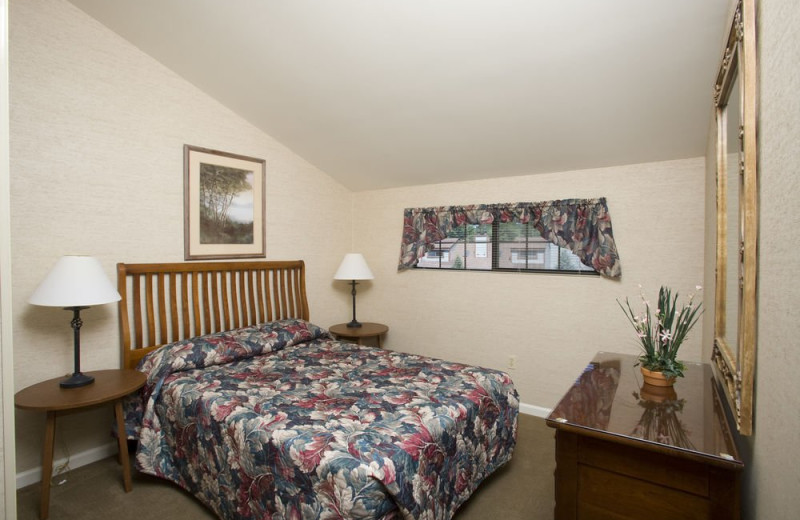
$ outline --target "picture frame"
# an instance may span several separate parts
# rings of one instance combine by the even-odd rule
[[[758,118],[757,95],[756,0],[739,0],[733,16],[714,91],[714,100],[716,117],[717,217],[716,246],[715,330],[711,361],[716,379],[723,388],[725,398],[740,435],[752,435],[753,430],[758,303],[757,283],[758,271],[758,217],[759,213],[757,124]]]
[[[184,145],[184,260],[197,260],[251,258],[262,258],[266,256],[265,239],[266,218],[265,189],[265,160],[191,145]]]

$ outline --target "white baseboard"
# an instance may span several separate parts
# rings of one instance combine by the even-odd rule
[[[105,445],[90,449],[73,455],[70,459],[70,469],[76,469],[82,466],[93,463],[116,454],[118,451],[118,446],[116,442],[112,442]],[[16,475],[16,488],[19,489],[40,482],[42,471],[41,466],[36,467],[22,472]],[[519,408],[520,413],[545,418],[549,415],[551,409],[524,403],[520,403]],[[54,461],[53,467],[57,468],[67,460],[64,458]]]
[[[98,447],[92,448],[82,452],[72,455],[69,460],[70,469],[74,469],[103,459],[118,454],[118,445],[116,441]],[[42,471],[41,465],[36,467],[16,474],[16,488],[19,489],[41,481]],[[67,459],[63,458],[53,462],[53,468],[56,468],[65,463]]]
[[[531,415],[542,418],[545,418],[551,413],[552,409],[520,402],[519,407],[519,411],[524,414]]]

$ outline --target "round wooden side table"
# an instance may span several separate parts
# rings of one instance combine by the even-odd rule
[[[360,345],[364,344],[362,340],[370,338],[376,338],[378,347],[382,349],[381,338],[389,329],[386,325],[378,323],[363,322],[361,327],[353,328],[349,327],[344,323],[331,326],[328,330],[338,339],[344,339],[353,340]]]
[[[123,397],[141,388],[146,380],[146,375],[136,370],[118,369],[86,372],[95,378],[94,382],[85,386],[74,388],[62,388],[59,384],[63,377],[51,379],[28,387],[15,394],[15,407],[22,409],[47,412],[46,426],[42,456],[42,471],[40,519],[45,520],[49,515],[50,484],[52,476],[52,468],[55,437],[56,416],[60,414],[101,405],[113,401],[118,434],[120,461],[122,465],[124,488],[126,492],[130,492],[132,488],[127,442],[125,434],[124,419],[121,401]]]

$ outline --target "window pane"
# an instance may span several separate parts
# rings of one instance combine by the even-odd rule
[[[466,268],[472,270],[492,270],[492,238],[492,225],[466,225]]]
[[[499,238],[498,247],[497,266],[501,269],[530,270],[553,269],[552,265],[558,261],[557,247],[544,240],[536,229],[527,224],[515,223],[498,223],[498,234]]]
[[[455,242],[446,239],[436,244],[435,249],[430,250],[423,259],[418,262],[418,266],[423,267],[448,268],[451,267],[452,259],[452,249]]]
[[[428,268],[486,270],[492,270],[492,225],[465,225],[450,232],[445,239],[439,242],[418,261],[417,267]]]
[[[451,231],[446,238],[435,244],[423,257],[418,260],[417,267],[441,269],[539,271],[544,270],[576,272],[580,271],[595,272],[593,268],[583,265],[574,253],[542,238],[538,230],[528,224],[496,222],[491,225],[465,225]]]
[[[529,270],[594,271],[591,267],[586,266],[581,263],[578,257],[568,250],[560,247],[542,238],[538,230],[528,224],[514,223],[499,223],[498,228],[499,240],[498,244],[497,269]]]
[[[565,270],[594,271],[596,271],[591,267],[584,265],[576,255],[567,249],[563,248],[560,248],[561,252],[560,259],[560,269]]]

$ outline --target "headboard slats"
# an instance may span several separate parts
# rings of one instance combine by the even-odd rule
[[[283,319],[283,315],[286,314],[286,285],[283,280],[283,270],[278,270],[275,274],[277,275],[278,283],[275,289],[277,295],[276,299],[277,303],[276,307],[278,308],[278,320]]]
[[[290,285],[290,279],[288,271],[281,271],[282,292],[283,312],[287,313],[291,312],[291,308],[289,295]]]
[[[256,287],[256,308],[260,320],[266,321],[265,309],[263,297],[264,296],[263,283],[263,274],[260,270],[254,274],[255,285]]]
[[[292,292],[294,285],[294,279],[293,274],[287,271],[285,274],[286,285],[287,291],[286,293],[287,307],[288,312],[294,312],[294,300],[292,296]]]
[[[213,321],[215,330],[222,330],[222,323],[220,315],[220,311],[219,298],[213,297],[211,303],[213,314]],[[215,295],[219,294],[219,287],[218,276],[211,275],[211,294]]]
[[[219,325],[221,329],[230,328],[228,324],[230,323],[228,302],[227,298],[221,298],[220,319],[220,325]],[[228,287],[227,280],[225,276],[220,276],[219,279],[218,294],[228,294]]]
[[[276,270],[271,273],[271,291],[272,311],[272,318],[270,319],[276,320],[280,319],[280,315],[279,292],[278,277],[279,271]]]
[[[296,282],[295,277],[292,273],[287,273],[287,277],[290,282],[291,288],[288,294],[289,300],[290,312],[296,312],[296,302],[294,297],[294,293],[297,286]]]
[[[169,343],[175,340],[179,333],[179,310],[177,302],[177,295],[176,278],[175,273],[169,273],[170,312],[171,320],[171,333],[168,338]]]
[[[182,330],[176,333],[173,341],[178,341],[178,338],[185,337],[191,337],[192,333],[190,332],[189,295],[189,273],[184,271],[181,275],[181,300],[182,322]]]
[[[232,321],[229,323],[233,325],[232,329],[233,328],[240,328],[239,323],[238,290],[238,286],[236,282],[236,273],[231,271],[230,276],[231,300],[231,315]]]
[[[164,343],[169,342],[167,318],[166,317],[166,300],[164,278],[163,274],[159,273],[157,276],[157,296],[159,321],[158,336],[158,342]]]
[[[267,273],[265,273],[265,287],[266,293],[265,297],[267,308],[267,321],[271,321],[274,320],[274,305],[272,300],[274,294],[274,290],[270,290],[271,284],[270,280],[272,277]]]
[[[134,368],[146,353],[164,344],[202,335],[280,319],[297,318],[308,320],[309,316],[305,285],[304,261],[290,261],[175,263],[148,264],[118,264],[118,289],[122,298],[119,304],[123,368]]]
[[[133,317],[136,334],[136,341],[138,345],[143,343],[142,329],[141,294],[141,289],[138,277],[134,279],[133,291],[134,295],[133,309],[134,317]]]
[[[243,269],[238,272],[239,286],[239,294],[240,300],[239,313],[243,323],[247,321],[247,303],[246,299],[247,291],[247,283],[246,285],[247,277],[246,273]]]
[[[250,318],[252,320],[259,320],[255,307],[256,301],[255,303],[254,281],[255,277],[253,271],[249,270],[247,272],[247,278],[248,298]]]
[[[148,338],[148,341],[152,342],[156,342],[155,335],[154,309],[153,298],[153,291],[152,274],[148,273],[146,276],[145,292],[146,314]]]
[[[201,327],[201,321],[199,305],[199,276],[198,272],[193,272],[191,275],[191,292],[192,312],[191,316],[193,319],[191,330],[191,337],[199,336],[203,334]]]
[[[212,274],[207,272],[202,274],[202,296],[203,318],[203,322],[202,333],[205,334],[212,330],[216,330],[212,321],[210,302],[211,298],[211,282]]]

